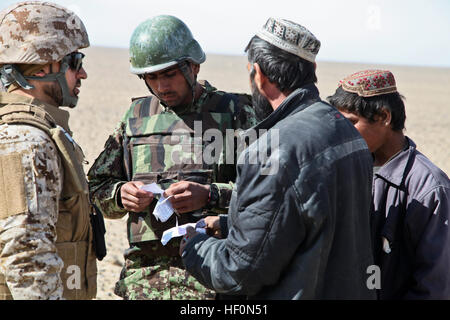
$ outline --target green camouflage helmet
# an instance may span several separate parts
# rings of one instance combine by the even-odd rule
[[[179,19],[173,16],[165,15],[160,15],[147,20],[140,24],[133,32],[130,42],[130,60],[131,64],[130,71],[134,74],[138,75],[155,72],[169,67],[175,65],[184,60],[188,60],[200,65],[206,58],[205,54],[187,26]]]

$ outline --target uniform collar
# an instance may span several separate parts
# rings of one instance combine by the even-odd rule
[[[0,105],[13,104],[18,104],[33,105],[38,107],[42,109],[48,113],[55,120],[56,124],[64,128],[68,133],[72,134],[69,128],[69,123],[68,123],[70,115],[68,111],[59,108],[54,106],[32,97],[29,97],[13,93],[0,92]]]
[[[299,88],[295,90],[287,96],[283,102],[279,105],[277,109],[273,111],[270,115],[255,126],[255,129],[269,129],[274,126],[278,122],[292,114],[299,112],[305,109],[314,103],[320,101],[319,92],[317,88],[314,84],[308,84],[303,87]]]
[[[215,87],[211,86],[209,82],[205,80],[199,80],[198,82],[202,87],[203,89],[201,94],[199,98],[194,101],[194,103],[186,107],[177,109],[178,110],[174,110],[171,108],[167,108],[163,107],[163,110],[170,111],[177,114],[177,115],[181,115],[191,113],[201,113],[203,110],[205,100],[207,99],[211,92],[213,92],[217,90]]]
[[[199,80],[198,82],[202,87],[203,89],[201,94],[199,98],[195,100],[192,108],[191,112],[195,112],[200,113],[203,111],[204,104],[210,93],[215,91],[217,90],[215,87],[211,86],[209,82],[205,80]]]
[[[405,136],[407,140],[409,147],[397,154],[394,158],[390,159],[387,163],[383,165],[375,175],[399,187],[400,187],[403,182],[408,164],[416,149],[416,145],[412,140]]]

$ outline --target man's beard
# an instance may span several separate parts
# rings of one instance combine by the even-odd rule
[[[43,92],[54,100],[57,106],[62,106],[64,101],[64,100],[61,87],[58,81],[54,81],[52,82],[44,85],[43,88]],[[78,79],[76,84],[79,85],[81,84],[81,81]],[[71,96],[75,96],[76,95],[72,92]]]
[[[252,101],[253,107],[255,111],[256,117],[258,121],[262,121],[263,120],[270,115],[273,111],[273,109],[269,101],[261,94],[257,88],[253,78],[251,78],[252,92]]]
[[[43,87],[43,92],[47,95],[51,97],[53,99],[57,106],[61,106],[63,103],[63,99],[61,87],[57,81],[54,81],[54,82],[47,84],[46,83]]]

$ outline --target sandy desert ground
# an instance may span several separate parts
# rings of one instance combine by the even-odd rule
[[[319,80],[317,84],[323,99],[332,94],[341,78],[351,73],[367,68],[382,68],[391,70],[396,78],[398,89],[406,98],[406,134],[415,141],[419,149],[448,174],[450,173],[450,68],[435,68],[357,64],[324,62],[319,60],[317,72]],[[95,47],[82,50],[86,55],[84,65],[89,77],[82,84],[79,105],[71,113],[70,125],[75,139],[82,147],[89,163],[85,168],[87,170],[101,151],[108,136],[129,106],[131,97],[149,95],[144,83],[129,72],[128,51],[124,49]],[[123,261],[122,251],[127,248],[126,231],[126,218],[116,220],[106,220],[106,237],[108,254],[98,265],[99,270],[97,299],[119,299],[113,292],[114,285],[119,276]],[[207,60],[201,67],[199,79],[206,79],[214,86],[222,90],[233,92],[249,92],[248,76],[245,56],[233,56],[207,55]]]

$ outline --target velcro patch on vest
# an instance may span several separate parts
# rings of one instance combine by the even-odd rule
[[[0,219],[26,212],[28,210],[26,201],[24,180],[25,172],[22,162],[22,157],[20,153],[14,153],[12,154],[0,156]]]

